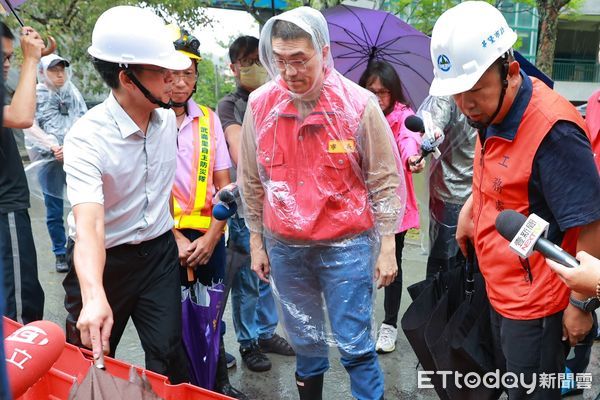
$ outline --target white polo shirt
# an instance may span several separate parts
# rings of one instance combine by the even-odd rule
[[[135,244],[155,238],[172,228],[173,220],[170,213],[169,202],[176,166],[177,147],[176,143],[177,133],[176,117],[172,110],[156,109],[152,112],[146,136],[126,113],[111,93],[105,101],[90,110],[72,126],[64,141],[64,169],[66,173],[67,195],[72,206],[84,203],[96,203],[104,205],[105,219],[105,247],[110,248],[124,243]],[[76,241],[75,223],[72,211],[68,216],[69,236]]]

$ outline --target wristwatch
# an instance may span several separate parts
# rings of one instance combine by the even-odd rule
[[[587,312],[591,312],[595,310],[600,307],[600,299],[597,297],[591,297],[585,300],[578,300],[570,296],[569,300],[570,304],[582,310]]]

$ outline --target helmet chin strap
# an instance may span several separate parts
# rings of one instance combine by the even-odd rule
[[[508,52],[504,54],[504,60],[502,66],[501,78],[502,84],[502,89],[499,98],[498,106],[492,115],[487,123],[475,121],[467,117],[467,121],[470,126],[478,130],[485,130],[493,121],[497,116],[501,109],[508,85],[508,79],[507,81],[509,67]]]
[[[124,71],[129,78],[138,88],[150,102],[159,106],[162,108],[168,109],[172,108],[174,104],[171,99],[166,103],[157,98],[146,88],[142,84],[137,78],[134,74],[132,70],[126,68]]]

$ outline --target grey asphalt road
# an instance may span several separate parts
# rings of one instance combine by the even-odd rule
[[[279,399],[285,400],[298,398],[294,380],[295,363],[294,358],[275,355],[269,355],[274,367],[268,372],[256,373],[249,370],[242,365],[235,336],[229,307],[227,307],[224,318],[228,328],[225,338],[227,350],[237,357],[237,367],[230,370],[230,379],[233,385],[243,391],[252,399],[261,400]],[[38,258],[40,280],[46,294],[45,317],[63,326],[66,313],[63,306],[64,291],[61,284],[63,275],[54,272],[54,260],[45,224],[45,212],[43,203],[32,195],[32,207],[30,211]],[[380,362],[385,375],[386,399],[437,399],[434,389],[417,389],[417,372],[420,368],[413,352],[404,335],[400,331],[396,351],[390,354],[380,356]],[[330,349],[331,368],[326,375],[324,387],[324,400],[342,400],[351,399],[348,376],[339,362],[339,354],[336,349]],[[404,251],[403,260],[404,287],[424,279],[426,256],[422,250],[419,238],[408,238]],[[116,357],[127,362],[143,366],[144,362],[143,352],[132,324],[130,323],[117,350]],[[589,369],[593,378],[593,388],[572,399],[595,399],[600,389],[600,346],[595,344]],[[377,292],[375,321],[378,326],[383,318],[383,290]],[[408,293],[404,291],[401,307],[401,313],[405,311],[409,303]]]

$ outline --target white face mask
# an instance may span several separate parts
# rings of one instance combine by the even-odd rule
[[[263,84],[268,80],[268,74],[266,70],[262,65],[253,64],[248,67],[240,67],[240,82],[243,87],[253,90],[259,87]]]

